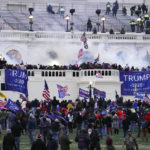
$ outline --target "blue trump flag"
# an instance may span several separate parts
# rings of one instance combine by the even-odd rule
[[[127,71],[121,71],[120,74],[120,81],[124,82],[123,83],[121,86],[121,95],[135,95],[137,91],[141,93],[150,94],[150,71],[141,71],[137,72]]]
[[[27,70],[15,69],[5,69],[5,88],[6,90],[15,91],[22,93],[24,93],[27,97],[28,95],[28,90],[27,85],[28,79]]]
[[[60,86],[62,85],[57,84],[57,86],[59,98],[64,98],[65,96],[69,96],[71,95],[67,93],[68,89],[68,88],[67,84],[65,87]]]
[[[89,97],[89,91],[84,90],[80,88],[79,89],[79,96],[81,97],[85,97],[83,98],[88,99]]]
[[[97,90],[99,89],[94,88],[93,90],[93,94],[94,96],[106,98],[106,93],[103,91]]]
[[[12,111],[16,113],[20,112],[20,108],[16,103],[9,99],[8,100],[8,101],[5,106],[5,108],[7,108]]]
[[[135,94],[135,98],[142,99],[145,97],[145,93],[141,92],[138,92],[138,90]]]
[[[60,121],[66,123],[64,124],[68,124],[68,121],[64,119],[64,117],[57,115],[56,115],[53,113],[47,115],[49,116],[49,117],[54,120],[58,119]]]

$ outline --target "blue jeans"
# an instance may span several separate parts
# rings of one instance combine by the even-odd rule
[[[136,127],[136,122],[135,121],[131,121],[130,124],[130,129],[132,132],[135,131]]]
[[[88,122],[86,121],[88,120],[82,122],[82,128],[87,128],[88,126]]]
[[[119,123],[119,127],[121,130],[122,126],[122,119],[118,119]]]
[[[124,138],[125,136],[126,138],[128,131],[127,129],[123,129],[124,134]]]
[[[2,129],[6,129],[6,120],[5,119],[1,119],[0,121],[2,128]]]
[[[140,137],[141,130],[141,126],[138,126],[138,135],[136,136]]]
[[[103,128],[104,132],[105,137],[107,134],[107,125],[105,123]]]
[[[103,138],[103,129],[101,128],[97,128],[98,135],[102,138]]]
[[[59,132],[56,132],[52,131],[53,138],[57,141],[58,141],[58,136]]]
[[[20,137],[15,137],[16,150],[20,150]]]
[[[29,138],[31,143],[34,142],[34,130],[32,129],[28,129]]]

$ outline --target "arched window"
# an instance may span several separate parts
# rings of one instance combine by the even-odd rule
[[[46,70],[45,74],[46,78],[48,76],[48,72]]]
[[[28,76],[30,76],[30,71],[28,71]]]
[[[109,76],[111,76],[111,71],[109,71]]]
[[[55,76],[55,72],[53,70],[52,75],[53,76]]]
[[[44,76],[44,71],[42,71],[42,76]]]
[[[59,72],[59,76],[62,76],[62,72]]]
[[[79,72],[76,72],[76,76],[79,77]]]
[[[75,77],[75,72],[73,72],[73,77]]]
[[[34,76],[34,71],[32,71],[32,76]]]
[[[104,71],[102,71],[102,76],[104,76]]]

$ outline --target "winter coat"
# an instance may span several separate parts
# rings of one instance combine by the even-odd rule
[[[85,131],[81,131],[77,137],[75,139],[76,142],[78,142],[78,148],[80,149],[84,148],[88,148],[89,147],[90,139],[90,138],[87,132]]]
[[[10,133],[8,133],[8,134],[4,136],[3,143],[3,150],[15,150],[16,145],[15,144],[15,140],[12,134]]]
[[[29,119],[27,123],[27,129],[30,130],[34,130],[36,127],[36,120],[34,119]]]
[[[41,139],[37,139],[36,141],[32,143],[31,150],[46,150],[46,147],[44,143]]]
[[[106,124],[108,128],[111,128],[112,126],[112,120],[111,116],[107,116],[106,119]]]
[[[99,140],[100,141],[98,134],[96,130],[93,130],[90,136],[90,150],[95,150],[93,149],[100,150],[101,149],[100,146]]]
[[[17,122],[13,127],[12,125],[12,133],[14,136],[15,137],[20,137],[21,135],[22,128],[21,124]]]
[[[51,130],[54,132],[58,132],[60,128],[59,122],[54,121],[51,126]]]
[[[116,150],[114,146],[108,146],[104,149],[107,150]]]
[[[119,123],[118,118],[114,116],[113,118],[112,127],[115,129],[119,129]]]
[[[52,139],[48,141],[47,148],[46,150],[58,150],[58,145],[56,140]]]
[[[70,150],[70,146],[71,142],[68,137],[65,133],[60,133],[59,139],[59,143],[61,148],[61,150]]]
[[[122,121],[123,128],[124,130],[128,130],[129,128],[130,123],[128,119],[127,118]]]
[[[103,126],[103,119],[99,117],[96,121],[96,128],[102,128]]]
[[[117,113],[119,119],[122,119],[122,114],[123,116],[122,110],[118,110]]]

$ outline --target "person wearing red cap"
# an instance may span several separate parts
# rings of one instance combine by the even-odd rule
[[[106,146],[105,150],[116,150],[114,146],[113,147],[113,142],[111,138],[109,137],[111,136],[107,136],[106,141]]]
[[[36,139],[37,140],[32,143],[31,150],[46,150],[46,146],[44,142],[42,140],[42,135],[40,134],[38,134],[36,138]]]

